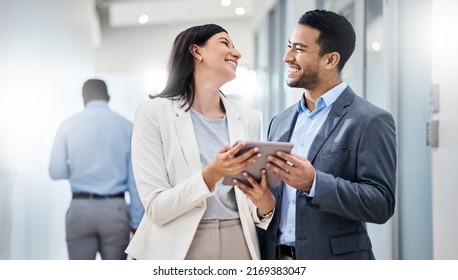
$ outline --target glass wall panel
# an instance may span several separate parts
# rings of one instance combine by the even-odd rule
[[[388,107],[387,101],[388,101],[387,95],[388,93],[385,73],[386,65],[386,47],[384,43],[384,33],[383,10],[383,0],[366,1],[365,18],[365,67],[366,71],[365,74],[366,78],[365,83],[365,97],[374,104],[382,108],[387,109]]]

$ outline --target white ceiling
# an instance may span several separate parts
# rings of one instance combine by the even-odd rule
[[[104,1],[104,5],[106,5],[108,10],[108,22],[111,27],[126,27],[141,26],[138,20],[140,16],[144,14],[148,15],[149,21],[144,25],[159,24],[170,24],[186,22],[200,22],[216,20],[228,20],[242,18],[246,19],[254,16],[254,0],[231,0],[231,5],[227,7],[221,6],[221,0],[126,0],[119,0],[115,1]],[[244,15],[236,15],[234,10],[238,7],[242,7],[246,10]]]

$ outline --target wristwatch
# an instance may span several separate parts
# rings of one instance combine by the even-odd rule
[[[259,210],[258,208],[257,212],[258,216],[260,219],[260,220],[262,223],[266,221],[272,217],[274,212],[275,207],[274,209],[273,209],[269,212],[265,214],[262,214]]]

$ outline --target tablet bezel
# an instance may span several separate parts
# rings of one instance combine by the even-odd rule
[[[264,167],[267,173],[268,187],[274,188],[278,186],[279,178],[266,167],[266,163],[268,162],[267,157],[269,155],[274,155],[278,151],[282,151],[290,153],[293,147],[293,143],[287,142],[254,141],[245,141],[246,143],[242,150],[237,154],[241,154],[251,148],[258,147],[261,155],[254,163],[247,167],[244,171],[248,172],[252,176],[259,182],[261,178],[261,171]],[[240,173],[235,175],[229,176],[225,176],[222,183],[225,185],[235,185],[232,181],[234,178],[244,183],[249,186],[250,185],[243,175]]]

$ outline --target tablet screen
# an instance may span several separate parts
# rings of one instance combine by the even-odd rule
[[[247,167],[245,171],[247,172],[259,182],[261,179],[261,171],[263,168],[266,169],[267,175],[266,173],[269,187],[274,188],[278,185],[279,178],[266,167],[267,159],[268,155],[274,155],[278,151],[282,151],[290,153],[293,147],[293,143],[285,142],[254,142],[246,141],[246,144],[238,154],[240,154],[254,147],[258,147],[261,155],[254,163]],[[223,179],[223,185],[233,185],[232,179],[234,178],[239,180],[247,185],[250,185],[241,173],[231,176],[225,176]]]

